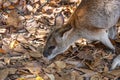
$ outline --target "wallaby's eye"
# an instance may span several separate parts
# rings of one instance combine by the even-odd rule
[[[49,49],[54,49],[56,47],[54,46],[50,46]]]

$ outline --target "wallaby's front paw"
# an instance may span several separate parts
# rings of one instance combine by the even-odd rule
[[[114,54],[115,53],[115,49],[107,49],[106,52],[108,53],[110,53]]]

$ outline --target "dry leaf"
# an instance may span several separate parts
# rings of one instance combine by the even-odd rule
[[[52,74],[46,74],[50,79],[51,80],[55,80],[55,76]]]
[[[73,65],[77,67],[83,67],[84,65],[82,62],[78,61],[66,60],[65,62],[68,64]]]
[[[0,70],[0,80],[5,80],[5,79],[8,75],[9,74],[15,74],[15,73],[17,69],[13,68],[8,68],[6,69]]]
[[[31,0],[29,1],[33,4],[39,1],[40,0]]]
[[[18,47],[19,42],[17,40],[13,40],[10,44],[9,47],[10,49],[14,49],[17,45]]]
[[[54,68],[55,66],[55,64],[53,63],[49,65],[48,68]]]
[[[32,51],[28,53],[30,56],[34,58],[38,58],[42,57],[42,54],[38,52],[36,52]]]
[[[8,0],[11,2],[15,4],[18,3],[18,0]]]
[[[28,5],[26,6],[29,11],[33,11],[33,7],[30,5]]]
[[[15,9],[15,6],[11,5],[7,8],[10,9]]]
[[[66,63],[63,61],[56,61],[55,64],[57,68],[62,69],[66,67]]]
[[[46,1],[47,0],[40,0],[41,4],[44,4]]]
[[[20,34],[19,36],[18,34],[17,40],[22,43],[28,43],[28,42],[22,34]]]
[[[6,32],[6,29],[2,28],[0,28],[0,33],[2,33],[2,34]]]
[[[0,61],[0,68],[4,68],[5,64],[6,65],[4,61]]]
[[[92,80],[103,80],[101,76],[102,75],[96,74],[98,75],[94,75],[89,79]]]
[[[114,70],[109,72],[109,76],[111,74],[117,77],[120,77],[120,69],[116,70]]]
[[[38,29],[37,32],[38,34],[45,35],[49,32],[48,30],[40,29]]]
[[[5,56],[4,61],[6,64],[10,64],[11,59],[9,58],[11,57],[6,57]]]
[[[9,45],[7,45],[3,44],[2,47],[3,51],[4,49],[6,53],[10,52],[12,50],[9,49]]]
[[[19,13],[18,15],[17,11],[14,10],[12,11],[8,14],[7,23],[9,25],[11,25],[15,27],[15,28],[19,28],[19,23],[21,22],[19,18]],[[11,16],[11,14],[12,14],[12,15]]]
[[[80,76],[84,77],[90,77],[98,73],[88,69],[85,69],[79,68],[81,69],[76,69],[83,72],[84,73],[86,73]]]
[[[83,78],[78,71],[74,70],[73,70],[69,73],[71,74],[66,75],[69,79],[67,80],[84,80],[84,76]],[[64,79],[64,78],[63,77],[63,79]]]
[[[120,43],[120,39],[119,38],[115,40],[116,42]]]
[[[55,7],[59,5],[57,4],[56,3],[54,0],[51,0],[50,4],[49,5],[53,7]],[[58,1],[60,0],[56,0]]]
[[[11,5],[12,4],[8,1],[7,1],[3,4],[3,8],[5,8]]]
[[[109,68],[106,64],[104,67],[104,72],[108,72],[109,70]]]
[[[19,78],[16,80],[27,80],[24,78]]]
[[[3,1],[4,0],[0,0],[0,5],[2,5]]]
[[[71,80],[76,80],[76,76],[78,75],[78,72],[74,71],[72,71],[71,74]]]
[[[6,52],[4,49],[0,48],[0,53],[5,54]]]
[[[5,79],[8,75],[9,74],[9,70],[7,69],[2,69],[4,70],[0,70],[0,80],[5,80]]]
[[[79,75],[78,80],[84,80],[84,78],[80,76]]]
[[[44,80],[42,77],[38,76],[37,75],[36,80]]]
[[[9,74],[16,74],[14,73],[18,70],[15,68],[8,68],[9,72]]]
[[[40,73],[41,72],[41,68],[39,64],[40,63],[38,63],[34,61],[32,62],[27,62],[26,64],[26,68],[32,73],[36,75]]]
[[[76,3],[82,0],[70,0],[71,3],[75,2]]]

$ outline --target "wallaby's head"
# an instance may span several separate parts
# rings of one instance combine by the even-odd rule
[[[63,25],[64,22],[62,14],[60,14],[56,16],[55,21],[55,27],[53,31],[51,32],[47,38],[43,53],[43,55],[49,59],[51,59],[55,57],[56,55],[60,54],[66,50],[66,48],[67,50],[70,45],[68,42],[69,42],[67,38],[68,38],[70,32],[72,31],[71,26],[69,26]]]

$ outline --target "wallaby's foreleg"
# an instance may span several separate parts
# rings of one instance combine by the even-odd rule
[[[103,35],[101,35],[100,40],[104,45],[108,47],[114,52],[115,52],[115,47],[114,47],[109,39],[108,34],[108,32],[104,31],[100,33]]]

